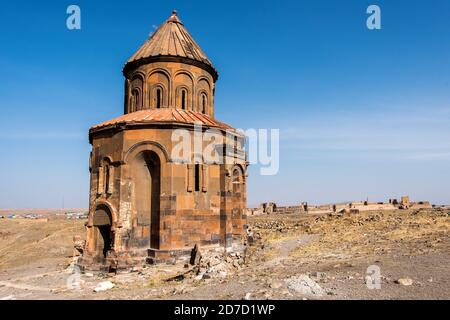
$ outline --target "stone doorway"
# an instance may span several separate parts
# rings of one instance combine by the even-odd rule
[[[112,248],[113,240],[111,228],[112,222],[110,209],[105,206],[99,206],[96,210],[94,216],[95,240],[95,252],[98,257],[106,258],[107,254]]]
[[[161,163],[159,157],[155,152],[149,151],[144,151],[137,155],[132,164],[131,168],[134,188],[133,193],[133,204],[136,222],[137,222],[136,230],[138,234],[139,242],[140,246],[145,246],[154,249],[160,249],[160,213]]]

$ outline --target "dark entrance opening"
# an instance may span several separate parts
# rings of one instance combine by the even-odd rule
[[[105,206],[99,206],[96,211],[94,215],[94,227],[96,228],[95,245],[96,251],[98,256],[105,258],[108,252],[112,246],[112,238],[111,229],[112,221],[110,209]]]
[[[98,252],[102,252],[104,258],[106,256],[111,247],[111,227],[109,226],[100,226],[98,227],[97,227],[100,234],[99,240]]]

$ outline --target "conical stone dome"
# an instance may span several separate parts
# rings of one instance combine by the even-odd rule
[[[177,58],[180,62],[197,65],[204,68],[212,74],[215,79],[217,79],[217,72],[213,65],[206,55],[186,29],[178,17],[176,11],[173,11],[171,17],[156,30],[152,35],[129,60],[125,67],[124,72],[138,65],[154,61],[176,61]]]

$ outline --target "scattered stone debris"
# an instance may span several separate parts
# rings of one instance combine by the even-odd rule
[[[252,228],[249,227],[251,226],[245,225],[244,227],[246,231],[247,237],[247,241],[246,243],[250,245],[251,245],[255,242],[255,238]]]
[[[219,249],[206,251],[202,253],[197,245],[193,249],[191,256],[191,263],[194,266],[184,274],[183,277],[187,277],[189,276],[195,280],[206,280],[214,278],[225,278],[229,275],[242,268],[245,263],[245,250],[242,252],[229,252],[225,253],[222,248]]]
[[[84,248],[86,244],[86,241],[82,240],[81,236],[78,235],[73,237],[74,248],[73,253],[73,257],[78,257],[82,255],[84,251]]]
[[[409,286],[413,285],[413,280],[409,278],[402,278],[395,281],[398,284],[405,286]]]
[[[322,296],[326,293],[324,291],[316,282],[306,275],[298,275],[300,276],[295,276],[284,280],[289,289],[293,290],[297,293],[304,295]]]
[[[243,267],[245,263],[245,250],[241,253],[236,251],[234,252],[224,252],[224,248],[218,248],[214,250],[205,251],[203,254],[197,244],[192,251],[190,262],[192,267],[184,265],[185,269],[189,269],[182,273],[164,280],[167,282],[180,282],[186,280],[196,281],[213,279],[214,278],[225,278]]]
[[[16,299],[14,295],[10,295],[2,298],[0,298],[0,301],[5,301],[16,300]]]
[[[275,230],[282,232],[287,230],[287,225],[282,221],[267,221],[265,222],[256,222],[254,225],[255,229]]]
[[[80,272],[80,269],[78,265],[77,265],[79,257],[73,257],[71,262],[67,267],[65,270],[66,273],[72,274],[76,272]]]
[[[100,292],[109,290],[113,288],[114,288],[115,285],[110,281],[106,281],[98,284],[97,287],[94,288],[94,292]]]

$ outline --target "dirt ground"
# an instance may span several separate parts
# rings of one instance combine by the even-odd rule
[[[176,277],[192,270],[182,264],[149,266],[114,275],[85,273],[78,275],[70,265],[72,261],[73,235],[85,235],[83,221],[71,220],[54,220],[44,221],[0,219],[0,299],[221,299],[440,299],[450,299],[450,209],[435,210],[416,210],[368,212],[348,216],[342,215],[273,215],[250,217],[249,222],[254,234],[255,241],[248,246],[244,265],[236,265],[233,271],[217,277]],[[367,282],[372,283],[374,268],[379,271],[380,289],[368,289]],[[109,280],[115,287],[106,291],[95,293],[93,289],[100,283]],[[165,281],[175,276],[176,281]]]

